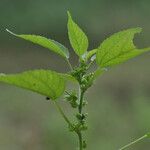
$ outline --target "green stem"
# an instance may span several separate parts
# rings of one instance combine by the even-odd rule
[[[64,119],[68,124],[69,125],[72,127],[74,126],[72,124],[65,114],[57,102],[55,100],[55,105],[60,113]]]
[[[73,68],[69,60],[67,58],[66,60],[69,66],[70,70],[73,70]]]
[[[89,69],[94,62],[95,61],[92,61],[88,64],[87,69]]]
[[[81,88],[80,86],[79,88],[79,105],[78,110],[80,114],[82,114],[82,110],[83,102],[84,92]],[[79,142],[79,150],[83,150],[83,142],[82,133],[83,132],[79,131],[76,133],[78,134]]]
[[[81,88],[79,88],[79,105],[78,110],[79,108],[79,113],[82,114],[82,110],[83,102],[84,91],[81,90]]]
[[[79,150],[83,150],[83,146],[82,133],[80,132],[78,133],[76,134],[78,134],[79,142]]]
[[[123,150],[141,141],[146,138],[147,138],[147,135],[145,135],[141,137],[126,145],[119,149],[119,150]]]

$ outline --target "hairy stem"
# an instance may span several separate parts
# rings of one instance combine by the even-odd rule
[[[126,145],[119,149],[119,150],[123,150],[141,141],[146,138],[147,138],[147,135],[145,135],[141,137]]]

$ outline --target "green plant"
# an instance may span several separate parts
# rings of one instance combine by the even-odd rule
[[[85,149],[87,145],[86,141],[83,137],[83,132],[87,130],[88,127],[86,122],[87,118],[87,113],[82,109],[87,106],[87,101],[84,96],[86,92],[93,84],[97,77],[104,73],[110,68],[118,64],[120,64],[134,57],[142,54],[146,52],[150,51],[150,47],[142,49],[137,49],[133,42],[134,35],[141,32],[141,28],[133,28],[129,29],[116,33],[105,40],[102,43],[99,47],[89,51],[87,51],[89,43],[88,44],[88,39],[84,32],[80,28],[73,20],[70,13],[68,11],[68,34],[71,45],[74,51],[79,58],[79,63],[73,68],[69,60],[69,52],[67,48],[61,44],[55,41],[41,36],[31,35],[21,35],[15,34],[8,30],[7,31],[13,35],[20,38],[24,39],[39,45],[48,49],[63,57],[66,61],[70,67],[70,71],[64,74],[49,70],[36,70],[23,72],[23,73],[8,75],[1,73],[0,76],[0,81],[33,91],[46,96],[46,99],[54,102],[57,108],[68,125],[69,131],[76,133],[78,137],[79,141],[79,150]],[[70,105],[73,109],[77,109],[76,119],[72,121],[68,118],[57,101],[58,98],[63,95],[64,93],[64,98]],[[70,90],[66,88],[66,84],[68,81],[77,83],[79,85],[79,89],[77,91],[76,89]],[[119,150],[122,150],[141,140],[150,136],[148,133],[146,135],[123,147]],[[97,67],[93,72],[90,68],[96,61]]]

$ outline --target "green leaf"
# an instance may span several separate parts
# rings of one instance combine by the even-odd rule
[[[89,51],[87,55],[87,60],[92,57],[92,56],[96,54],[97,50],[98,49],[94,49],[90,51]]]
[[[84,32],[82,30],[73,20],[70,13],[68,11],[68,34],[71,45],[77,55],[80,57],[87,51],[88,45],[88,39]]]
[[[63,76],[60,74],[53,71],[47,70],[35,70],[33,71],[29,71],[21,73],[16,74],[8,75],[1,73],[0,76],[0,81],[6,83],[19,87],[33,91],[48,97],[54,100],[61,96],[63,93],[65,89],[66,82]]]
[[[150,133],[148,133],[146,134],[149,139],[150,137]]]
[[[68,74],[64,74],[60,73],[61,76],[64,77],[65,80],[67,81],[71,81],[75,83],[79,83],[78,82],[72,75]]]
[[[69,57],[69,52],[67,48],[61,44],[53,40],[45,38],[45,37],[34,35],[27,35],[23,34],[19,35],[12,32],[7,29],[6,29],[9,33],[15,36],[26,40],[39,45],[52,51],[62,56],[63,58],[64,56],[67,60]]]
[[[98,68],[97,70],[93,72],[93,79],[95,80],[101,75],[105,72],[108,71],[104,68]]]
[[[137,49],[133,42],[134,35],[137,33],[140,33],[142,29],[140,28],[132,28],[127,30],[126,30],[116,33],[115,34],[111,36],[102,43],[98,48],[98,50],[96,56],[96,60],[98,65],[103,68],[104,67],[108,67],[116,65],[124,62],[134,57],[142,54],[150,50],[150,46],[149,48],[139,49]]]

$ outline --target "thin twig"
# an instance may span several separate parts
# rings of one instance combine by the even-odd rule
[[[73,70],[73,68],[69,60],[67,58],[66,60],[67,62],[71,71]]]
[[[141,137],[126,145],[119,149],[119,150],[123,150],[141,141],[146,138],[147,138],[147,135],[145,135]]]
[[[72,127],[73,127],[72,123],[70,121],[63,111],[62,109],[56,101],[54,101],[55,105],[60,113],[64,119],[68,124],[69,125]]]

